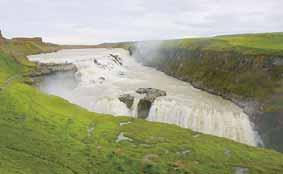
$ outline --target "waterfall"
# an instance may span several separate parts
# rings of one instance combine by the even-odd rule
[[[80,50],[64,50],[54,53],[35,55],[29,56],[29,60],[45,63],[71,63],[75,64],[78,70],[75,75],[77,85],[68,86],[68,80],[65,76],[55,75],[44,78],[40,85],[41,90],[54,95],[60,96],[91,111],[119,116],[128,116],[137,117],[137,108],[139,101],[143,96],[134,92],[139,88],[146,88],[150,87],[160,89],[167,92],[167,96],[157,98],[152,105],[147,120],[152,121],[174,124],[184,128],[189,128],[195,131],[231,139],[246,144],[255,146],[260,143],[260,139],[254,130],[248,116],[237,106],[231,102],[223,99],[218,96],[212,95],[198,89],[193,88],[190,84],[176,79],[169,76],[152,68],[144,66],[135,61],[133,57],[129,56],[128,51],[121,49],[82,49]],[[129,108],[119,100],[119,96],[123,94],[129,94],[134,96],[133,106]]]
[[[257,140],[254,132],[252,126],[249,121],[249,117],[243,112],[236,112],[232,110],[220,109],[207,104],[193,103],[190,105],[183,105],[171,99],[161,98],[155,101],[150,111],[149,115],[148,120],[161,122],[168,123],[172,123],[185,128],[189,128],[195,131],[216,135],[217,136],[229,138],[239,142],[248,144],[253,145],[257,145]]]

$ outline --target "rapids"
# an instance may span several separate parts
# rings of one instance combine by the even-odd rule
[[[167,75],[152,68],[144,66],[136,61],[126,50],[120,49],[79,49],[75,50],[63,50],[53,53],[35,55],[29,56],[29,60],[44,63],[72,63],[76,65],[78,70],[74,75],[67,73],[59,73],[45,77],[38,87],[44,92],[62,97],[91,111],[110,114],[117,116],[128,116],[137,117],[137,104],[141,96],[134,92],[139,88],[146,88],[151,87],[167,91],[167,96],[157,98],[151,108],[147,120],[175,124],[181,127],[189,128],[195,131],[201,132],[231,139],[246,144],[254,146],[260,143],[260,139],[248,117],[240,108],[231,102],[223,99],[222,98],[194,88],[189,83],[178,80]],[[121,94],[130,94],[136,97],[132,109],[128,109],[125,104],[118,99]],[[119,55],[122,65],[114,61],[110,54]]]

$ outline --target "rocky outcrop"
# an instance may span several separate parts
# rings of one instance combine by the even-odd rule
[[[148,117],[150,110],[151,107],[156,98],[163,96],[166,96],[166,92],[158,89],[150,88],[139,88],[136,92],[139,94],[146,94],[144,95],[146,96],[141,99],[140,100],[137,107],[138,112],[137,114],[138,118],[146,119]]]
[[[151,102],[155,102],[153,101],[158,97],[162,96],[166,96],[166,92],[165,91],[153,88],[138,88],[140,89],[136,90],[136,93],[140,94],[144,94],[146,95],[143,99],[147,100]]]
[[[120,55],[116,55],[110,54],[110,55],[113,59],[114,62],[119,65],[123,65],[122,60],[119,56]]]
[[[152,105],[156,99],[157,98],[162,96],[166,96],[166,92],[162,90],[151,88],[140,88],[136,90],[136,93],[143,95],[142,98],[139,99],[137,106],[137,117],[142,119],[146,119],[148,116]],[[135,97],[129,94],[122,94],[124,95],[120,95],[119,100],[124,103],[125,103],[128,108],[131,109],[134,103]]]
[[[51,63],[45,64],[39,63],[35,71],[32,72],[28,75],[31,77],[35,77],[47,75],[58,72],[63,72],[72,71],[76,72],[77,71],[77,67],[73,64],[71,63],[61,64],[57,64]]]
[[[152,102],[148,100],[144,99],[141,99],[138,104],[138,110],[137,114],[138,118],[145,119],[148,117],[150,111],[151,105],[152,107]]]
[[[2,45],[4,43],[5,39],[2,34],[1,29],[0,32],[0,45]]]
[[[94,61],[93,59],[94,64],[101,65],[95,58]]]
[[[132,106],[134,102],[134,96],[132,96],[129,94],[123,94],[125,95],[121,95],[119,98],[120,101],[126,104],[126,106],[130,109]]]

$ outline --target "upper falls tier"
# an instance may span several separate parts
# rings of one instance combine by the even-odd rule
[[[140,88],[153,88],[165,91],[167,95],[157,97],[150,106],[146,119],[151,121],[155,121],[175,124],[179,126],[201,132],[231,139],[243,143],[255,146],[261,142],[257,134],[253,129],[253,125],[250,123],[249,118],[240,108],[231,102],[223,99],[222,98],[194,88],[190,84],[171,77],[150,67],[146,67],[136,62],[133,57],[129,56],[128,51],[121,49],[84,49],[80,50],[64,50],[54,53],[44,54],[29,56],[29,60],[45,63],[73,63],[77,68],[75,75],[69,74],[55,74],[47,76],[43,79],[39,85],[40,89],[50,94],[60,96],[91,111],[115,115],[138,116],[138,106],[140,99],[145,98],[144,94],[137,93],[136,90]],[[122,102],[118,99],[122,95],[127,95],[132,96],[133,101],[130,105]]]

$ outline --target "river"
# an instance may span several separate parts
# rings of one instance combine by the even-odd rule
[[[152,68],[144,66],[136,61],[126,50],[120,49],[77,49],[75,50],[63,50],[53,53],[35,55],[29,56],[29,60],[44,63],[72,63],[76,65],[78,70],[75,74],[71,73],[59,73],[44,77],[39,86],[40,90],[53,95],[59,96],[68,100],[73,103],[98,113],[102,113],[111,114],[117,116],[128,116],[137,117],[137,105],[140,95],[135,92],[138,88],[155,88],[167,91],[167,96],[157,98],[154,102],[150,110],[147,120],[175,124],[184,128],[189,128],[195,131],[227,138],[246,144],[254,146],[260,143],[260,139],[248,117],[238,106],[229,101],[222,98],[192,87],[189,83],[178,80]],[[121,94],[130,94],[136,97],[134,104],[130,109],[118,99]],[[117,55],[121,58],[121,64],[115,62],[110,54]]]

